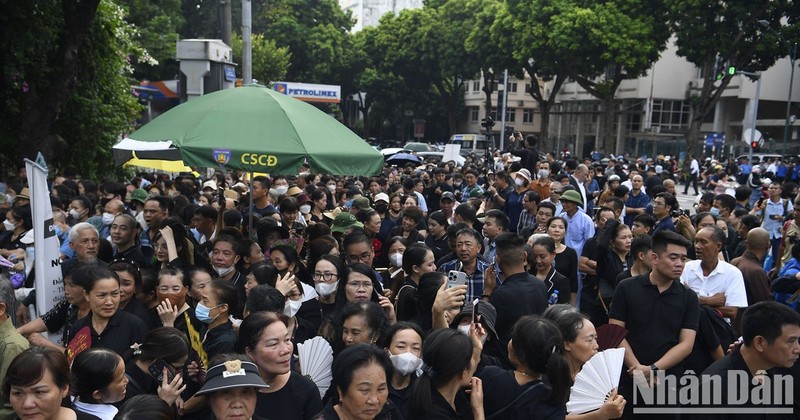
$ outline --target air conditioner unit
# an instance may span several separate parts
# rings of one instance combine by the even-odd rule
[[[517,103],[517,105],[521,107],[522,106],[524,106],[524,101],[522,100],[518,100]]]

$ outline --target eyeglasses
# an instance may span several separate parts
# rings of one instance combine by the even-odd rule
[[[372,283],[370,282],[347,282],[346,285],[357,290],[362,289],[369,289],[373,287]]]
[[[320,280],[320,279],[326,282],[328,282],[332,280],[333,279],[338,278],[338,274],[329,272],[314,272],[313,275],[314,279]]]
[[[347,258],[350,263],[358,263],[356,262],[366,263],[370,257],[370,253],[363,253],[365,254],[357,255],[348,255]]]

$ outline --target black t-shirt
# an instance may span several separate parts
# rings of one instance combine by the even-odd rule
[[[442,236],[442,237],[438,239],[434,238],[432,234],[429,234],[425,240],[425,244],[430,248],[434,255],[434,259],[435,261],[447,255],[450,251],[447,234]]]
[[[514,419],[563,419],[566,414],[565,406],[557,407],[544,402],[550,392],[550,388],[541,381],[535,381],[522,385],[517,382],[512,370],[505,370],[498,367],[490,366],[483,369],[478,375],[483,382],[484,400],[484,411],[486,415],[494,414],[502,410],[501,418],[509,420]],[[531,387],[534,387],[516,402],[514,400]],[[507,407],[513,402],[513,406]]]
[[[127,312],[118,310],[109,320],[105,329],[99,335],[94,329],[91,322],[92,316],[91,312],[85,317],[79,320],[74,324],[70,333],[69,340],[71,341],[82,328],[88,327],[91,334],[91,343],[90,348],[106,348],[112,350],[121,355],[130,349],[130,346],[135,343],[142,343],[144,338],[148,331],[146,324],[136,316]]]
[[[271,419],[292,420],[308,420],[314,418],[323,408],[318,388],[313,382],[292,370],[290,378],[284,387],[275,392],[267,393],[258,393],[255,415]]]
[[[124,311],[134,315],[141,319],[146,324],[149,329],[159,326],[161,326],[153,323],[153,318],[144,306],[134,296],[123,309]]]
[[[698,330],[699,320],[699,306],[697,294],[684,286],[678,281],[673,281],[669,288],[660,294],[657,287],[650,282],[650,273],[623,280],[616,288],[608,317],[625,322],[625,327],[628,331],[627,340],[640,363],[647,366],[654,363],[679,342],[679,336],[682,329]],[[682,373],[682,362],[670,369],[666,369],[668,373]]]
[[[578,280],[577,276],[578,264],[578,257],[576,251],[568,246],[563,252],[556,254],[555,261],[555,268],[558,273],[569,279],[570,290],[578,291]]]
[[[231,322],[228,321],[207,331],[204,337],[203,344],[203,349],[205,350],[209,361],[216,355],[226,353],[233,353],[237,339],[237,335],[232,326]]]
[[[454,401],[456,409],[454,410],[446,399],[433,387],[431,390],[431,399],[432,405],[431,410],[421,415],[415,416],[409,416],[409,418],[415,418],[421,420],[470,420],[474,418],[469,398],[461,391],[457,393]]]

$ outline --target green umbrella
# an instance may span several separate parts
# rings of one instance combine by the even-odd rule
[[[223,166],[228,169],[275,174],[297,174],[305,161],[314,173],[367,176],[377,174],[383,169],[383,156],[346,127],[314,106],[261,86],[250,85],[245,87],[223,90],[208,94],[179,105],[145,125],[114,147],[114,156],[118,164],[124,164],[136,155],[140,159],[164,160],[181,159],[186,166],[212,167]]]

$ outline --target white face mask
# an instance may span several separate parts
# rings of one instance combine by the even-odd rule
[[[16,228],[15,227],[14,223],[13,223],[8,220],[4,220],[3,223],[3,225],[6,231],[12,231]]]
[[[307,204],[304,204],[299,207],[300,212],[305,215],[306,214],[308,214],[311,210],[311,206]]]
[[[299,300],[297,301],[287,299],[285,303],[283,314],[290,318],[294,317],[299,310],[303,302]]]
[[[458,325],[457,330],[465,335],[469,336],[469,330],[470,326],[468,323],[467,325],[459,326]],[[481,338],[482,343],[486,343],[485,342],[488,336],[488,333]]]
[[[549,171],[545,169],[543,169],[539,171],[538,175],[539,179],[543,179],[548,177],[549,175]]]
[[[390,263],[396,268],[400,268],[402,265],[402,260],[403,254],[401,253],[394,253],[389,256]]]
[[[524,181],[520,178],[516,178],[515,181],[515,185],[518,187],[520,187],[524,185]]]
[[[81,217],[81,212],[75,209],[71,209],[69,212],[69,214],[72,218],[77,220],[78,219]]]
[[[329,296],[336,292],[337,288],[338,282],[332,283],[318,283],[315,285],[315,289],[318,294],[324,297]]]
[[[396,355],[390,355],[390,359],[394,367],[402,376],[406,376],[414,372],[421,367],[423,362],[421,358],[409,352]]]
[[[231,267],[223,268],[217,267],[213,267],[214,269],[217,273],[220,278],[224,277],[229,274],[235,270],[235,266],[232,265]]]
[[[327,187],[330,192],[332,192],[332,193],[336,191],[336,185],[334,184],[328,184]]]
[[[288,186],[277,186],[279,187],[275,187],[272,191],[274,191],[274,195],[279,196],[281,196],[287,193],[288,189]]]
[[[106,212],[102,214],[102,221],[104,225],[111,225],[115,217],[116,216],[110,213]]]

